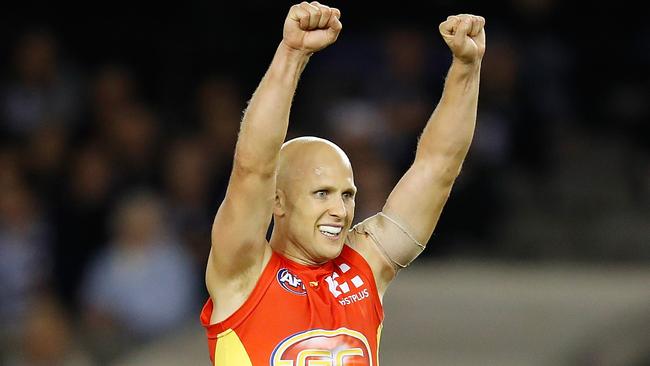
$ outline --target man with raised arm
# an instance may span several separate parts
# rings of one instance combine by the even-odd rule
[[[390,194],[381,212],[350,228],[354,214],[356,190],[351,165],[345,153],[332,142],[314,137],[302,137],[285,142],[291,104],[302,71],[313,54],[335,42],[342,28],[339,10],[314,2],[303,2],[290,8],[284,24],[283,36],[268,70],[257,88],[243,117],[227,193],[215,217],[212,232],[212,246],[206,272],[206,283],[210,297],[202,310],[201,321],[207,332],[210,357],[216,366],[377,365],[379,341],[383,317],[381,300],[389,284],[400,269],[406,267],[424,248],[433,231],[471,143],[476,119],[481,61],[485,50],[484,18],[465,14],[449,17],[438,27],[453,56],[441,99],[422,133],[413,164]],[[270,241],[265,238],[272,217],[274,225]]]

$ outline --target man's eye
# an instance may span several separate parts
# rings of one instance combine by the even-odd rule
[[[315,194],[316,197],[319,198],[323,198],[327,197],[327,191],[321,190],[322,191],[317,191]]]
[[[344,194],[343,192],[343,197],[347,199],[349,199],[353,197],[353,194],[349,192],[345,192]]]

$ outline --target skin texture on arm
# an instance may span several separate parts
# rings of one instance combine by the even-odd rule
[[[280,149],[286,136],[292,100],[301,74],[311,55],[335,41],[342,27],[339,20],[340,14],[338,10],[315,3],[302,3],[291,7],[285,20],[282,41],[277,49],[270,66],[252,97],[243,118],[237,143],[231,176],[225,197],[215,217],[212,229],[212,246],[206,270],[206,285],[214,304],[213,323],[224,319],[241,306],[251,291],[271,253],[265,237],[271,219],[276,189],[275,177]]]
[[[435,110],[426,125],[419,141],[414,162],[390,194],[382,212],[402,225],[419,243],[426,244],[433,232],[467,153],[473,137],[477,112],[481,61],[485,51],[485,21],[482,17],[466,14],[448,17],[439,27],[440,33],[453,54],[452,64],[447,75],[442,96]],[[379,291],[383,293],[397,272],[395,268],[376,245],[364,245],[365,254],[375,273]],[[411,250],[416,244],[404,236],[390,238],[380,238],[383,245],[391,245],[393,250]]]

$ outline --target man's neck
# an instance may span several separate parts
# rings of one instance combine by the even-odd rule
[[[269,243],[273,251],[298,264],[309,266],[319,266],[328,262],[328,259],[322,262],[318,262],[310,259],[308,255],[304,251],[301,246],[295,243],[286,235],[282,235],[279,230],[273,229]]]

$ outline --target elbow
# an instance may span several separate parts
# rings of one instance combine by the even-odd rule
[[[460,173],[462,165],[462,162],[458,164],[453,164],[444,166],[438,169],[437,179],[436,180],[441,187],[452,187]]]
[[[447,156],[441,156],[437,156],[417,159],[413,165],[416,170],[427,175],[429,180],[430,181],[441,187],[451,187],[461,172],[463,162],[462,158],[455,158]]]
[[[438,175],[443,176],[452,181],[459,175],[464,161],[467,155],[471,143],[471,139],[464,141],[454,141],[443,144],[437,144],[433,146],[426,146],[420,145],[416,153],[415,164],[420,164],[424,166],[434,167],[433,169],[437,171]]]
[[[446,168],[440,179],[441,183],[447,186],[451,187],[454,183],[460,174],[462,169],[463,161],[461,161]]]

